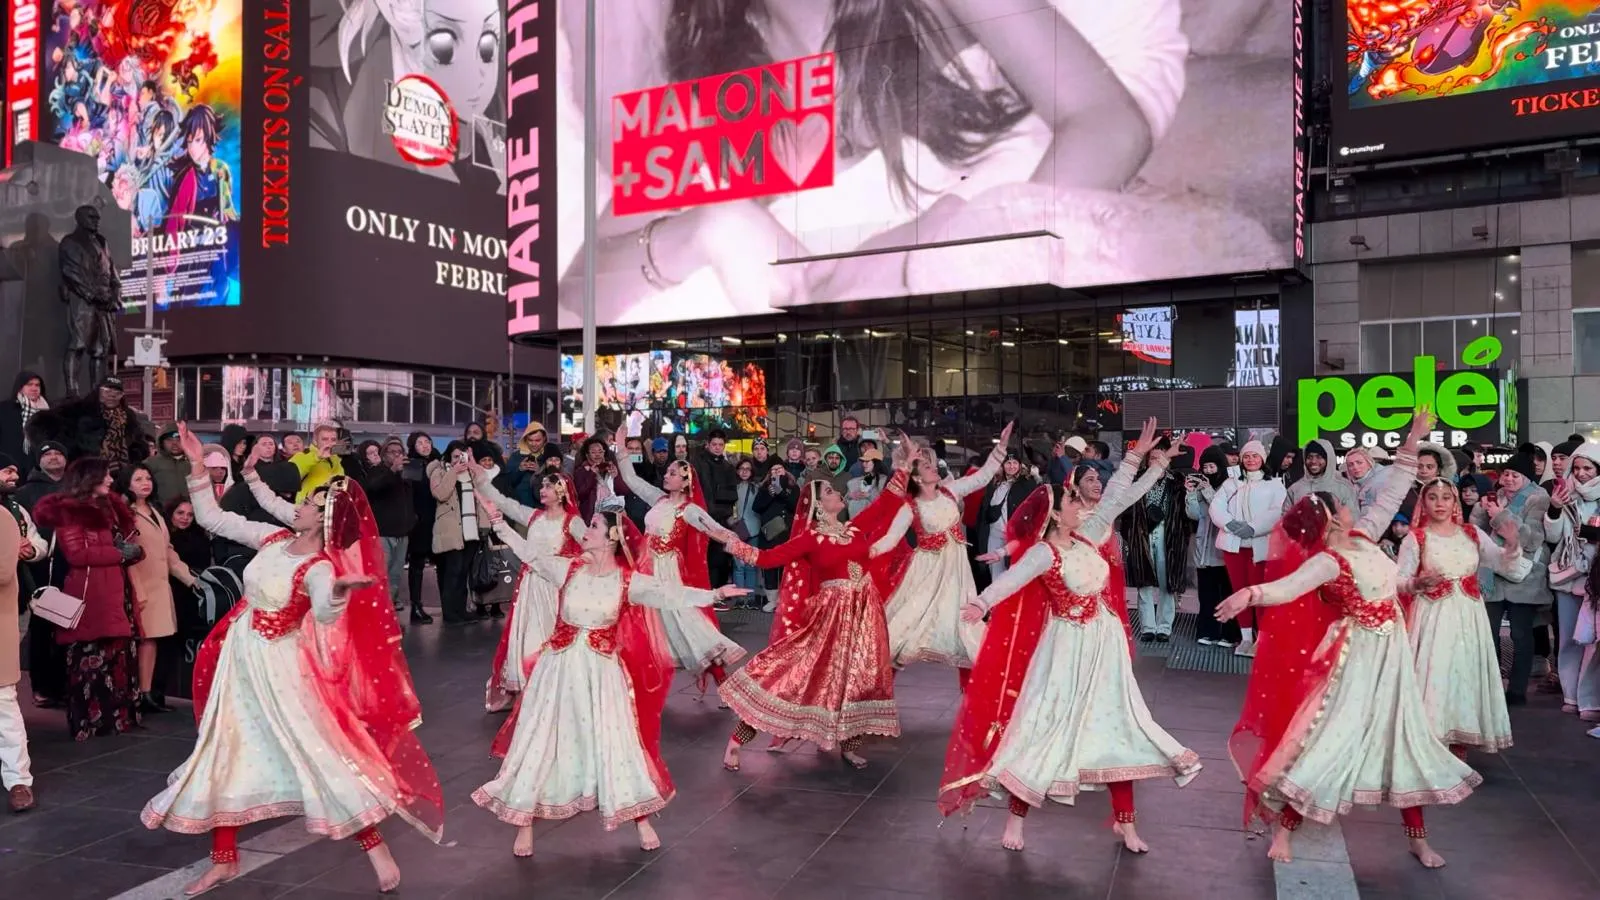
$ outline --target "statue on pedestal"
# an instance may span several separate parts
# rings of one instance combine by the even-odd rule
[[[58,257],[61,277],[60,300],[68,306],[68,342],[63,364],[66,394],[70,397],[82,396],[79,371],[88,355],[88,384],[97,385],[106,374],[106,358],[115,354],[116,316],[123,311],[120,282],[104,237],[99,233],[100,213],[94,206],[84,205],[75,210],[76,229],[60,242]]]

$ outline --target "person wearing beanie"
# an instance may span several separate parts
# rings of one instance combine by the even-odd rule
[[[162,429],[158,436],[155,451],[146,462],[155,482],[156,495],[162,505],[174,502],[187,496],[186,478],[191,464],[184,456],[178,436],[178,427],[175,422]]]
[[[1510,705],[1524,704],[1536,653],[1534,632],[1539,613],[1553,604],[1548,581],[1548,553],[1545,541],[1545,522],[1551,498],[1538,484],[1539,468],[1533,455],[1519,450],[1500,471],[1496,491],[1483,497],[1473,513],[1472,524],[1481,532],[1495,535],[1496,544],[1505,545],[1499,533],[1507,520],[1518,522],[1521,551],[1529,558],[1533,570],[1522,582],[1516,584],[1480,570],[1480,581],[1491,628],[1497,633],[1503,618],[1510,618],[1513,657],[1505,697]]]
[[[1554,448],[1558,454],[1565,450],[1565,476],[1555,483],[1545,521],[1544,538],[1553,548],[1549,568],[1549,584],[1555,593],[1557,670],[1563,697],[1563,713],[1578,714],[1587,722],[1600,722],[1600,658],[1594,658],[1589,646],[1575,641],[1579,612],[1585,602],[1600,599],[1592,596],[1596,545],[1582,537],[1583,526],[1600,513],[1600,443],[1568,442]]]
[[[1581,441],[1568,440],[1554,446],[1551,451],[1550,459],[1553,472],[1552,479],[1557,480],[1565,477],[1568,472],[1568,464],[1573,453],[1585,442]]]
[[[1281,479],[1286,486],[1294,480],[1297,460],[1297,449],[1287,436],[1280,434],[1273,436],[1267,455],[1266,468],[1268,477]]]
[[[1328,493],[1348,508],[1355,509],[1359,506],[1356,491],[1349,480],[1339,475],[1335,468],[1336,455],[1330,441],[1315,439],[1304,447],[1301,455],[1304,475],[1287,488],[1284,508],[1285,512],[1303,497],[1315,492]]]
[[[1237,622],[1220,623],[1215,616],[1216,607],[1232,592],[1223,554],[1215,545],[1219,530],[1209,515],[1209,507],[1217,491],[1229,479],[1227,457],[1223,446],[1214,444],[1201,451],[1198,473],[1185,478],[1185,514],[1196,525],[1193,546],[1193,560],[1196,576],[1199,611],[1196,623],[1197,643],[1206,646],[1233,647],[1239,643],[1241,636]]]
[[[1241,476],[1226,481],[1212,499],[1209,512],[1217,529],[1216,548],[1222,551],[1232,587],[1236,592],[1259,585],[1266,580],[1266,561],[1271,531],[1283,514],[1286,489],[1281,480],[1266,477],[1267,450],[1259,440],[1251,440],[1240,451]],[[1247,608],[1238,618],[1242,642],[1234,649],[1237,656],[1253,656],[1255,652],[1255,618]]]

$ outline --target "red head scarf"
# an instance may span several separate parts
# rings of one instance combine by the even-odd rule
[[[1277,814],[1262,803],[1263,793],[1272,786],[1284,757],[1278,751],[1305,737],[1290,730],[1296,713],[1310,697],[1323,691],[1343,648],[1343,638],[1327,644],[1328,629],[1341,618],[1340,608],[1313,592],[1288,603],[1257,612],[1265,615],[1257,632],[1257,650],[1241,714],[1229,742],[1229,752],[1245,783],[1244,821],[1272,819]],[[1270,537],[1267,572],[1269,582],[1284,578],[1327,549],[1328,524],[1335,511],[1316,493],[1300,499],[1280,520]]]
[[[678,571],[684,585],[692,588],[711,589],[708,567],[708,539],[703,533],[684,522],[674,522],[674,535],[677,542]],[[688,504],[706,510],[705,501],[698,474],[687,460],[675,460],[668,465],[679,465],[683,469],[687,483],[684,500],[675,502],[668,498],[659,502],[676,506],[675,514],[681,517]],[[640,572],[653,573],[653,555],[645,542],[643,553],[634,558]],[[718,623],[715,611],[708,607],[701,609],[714,625]],[[658,610],[649,613],[659,619]]]

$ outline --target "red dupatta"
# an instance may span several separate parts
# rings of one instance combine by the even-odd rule
[[[1228,743],[1228,750],[1245,786],[1244,820],[1247,827],[1254,818],[1272,822],[1278,813],[1262,801],[1287,763],[1297,758],[1310,723],[1296,726],[1295,717],[1312,697],[1322,695],[1341,657],[1348,634],[1342,632],[1330,638],[1330,629],[1344,617],[1341,605],[1323,600],[1321,588],[1282,605],[1270,607],[1265,624],[1257,629],[1257,649],[1241,714]],[[1267,571],[1268,583],[1287,577],[1326,550],[1326,531],[1331,512],[1314,493],[1299,500],[1276,526],[1270,540]],[[1349,577],[1348,563],[1334,553],[1341,570],[1341,580]]]
[[[670,541],[678,557],[678,570],[682,584],[689,588],[711,589],[708,565],[709,544],[706,535],[683,520],[684,515],[690,505],[706,510],[704,496],[692,466],[681,460],[668,465],[681,463],[689,484],[688,498],[677,502],[672,530],[666,539]],[[646,534],[642,551],[636,558],[640,572],[653,575],[655,554],[652,547],[656,537]],[[709,606],[699,609],[712,623],[720,628],[716,611]],[[660,618],[660,611],[647,608],[647,614]],[[659,504],[670,503],[665,497]]]

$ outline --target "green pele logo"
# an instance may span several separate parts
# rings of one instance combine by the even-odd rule
[[[1301,446],[1329,432],[1362,431],[1374,433],[1399,432],[1407,428],[1417,407],[1427,406],[1436,414],[1440,429],[1468,432],[1491,426],[1505,409],[1507,423],[1514,421],[1516,400],[1514,380],[1497,381],[1481,371],[1457,371],[1440,380],[1434,356],[1415,357],[1410,378],[1395,373],[1365,377],[1358,386],[1342,376],[1304,379],[1298,383],[1297,402]],[[1471,367],[1490,367],[1504,351],[1498,337],[1486,336],[1472,341],[1462,352],[1462,363]],[[1357,440],[1340,441],[1348,447],[1356,446]]]

